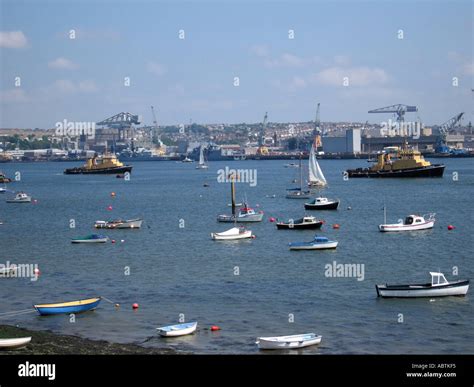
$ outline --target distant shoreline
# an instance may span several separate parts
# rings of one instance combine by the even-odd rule
[[[26,347],[13,350],[0,350],[0,355],[94,355],[165,355],[188,354],[185,352],[177,351],[173,349],[152,348],[144,347],[140,345],[129,343],[125,344],[113,343],[102,340],[93,340],[71,335],[57,334],[51,331],[35,331],[10,325],[0,325],[0,339],[5,338],[32,337],[31,341]]]

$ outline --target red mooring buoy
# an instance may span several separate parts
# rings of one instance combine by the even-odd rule
[[[222,329],[218,326],[214,325],[212,326],[211,326],[210,330],[213,331],[218,331]]]
[[[448,225],[447,229],[448,227],[448,230],[452,230],[456,228],[452,225]]]
[[[331,227],[333,227],[333,229],[339,229],[340,227],[340,225],[339,224],[335,224]]]

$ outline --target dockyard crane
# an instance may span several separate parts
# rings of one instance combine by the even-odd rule
[[[465,112],[461,112],[444,123],[440,126],[439,131],[440,133],[437,142],[435,150],[436,153],[449,153],[450,149],[447,145],[447,136],[462,118]]]
[[[415,106],[406,105],[402,104],[395,104],[397,105],[393,105],[381,108],[370,110],[369,109],[368,113],[395,113],[397,116],[397,121],[399,124],[403,122],[404,122],[404,117],[405,113],[410,112],[417,112],[418,108]]]
[[[159,132],[157,120],[154,108],[152,105],[151,108],[153,119],[153,124],[154,128],[153,129],[152,142],[155,144],[160,144],[161,142],[159,136]]]

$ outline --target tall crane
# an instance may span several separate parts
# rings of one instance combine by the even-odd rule
[[[396,104],[398,105],[393,105],[381,108],[370,110],[369,109],[368,113],[395,113],[397,116],[397,121],[399,124],[403,122],[404,122],[404,117],[405,113],[410,112],[417,112],[418,108],[415,106],[406,105],[402,104]]]
[[[155,111],[153,106],[151,106],[151,108],[153,119],[153,126],[154,124],[152,139],[153,144],[160,144],[159,133],[158,135],[159,131]]]
[[[451,151],[447,145],[447,136],[461,119],[465,112],[461,112],[444,123],[441,126],[439,130],[440,134],[437,140],[435,151],[437,153],[448,153]]]

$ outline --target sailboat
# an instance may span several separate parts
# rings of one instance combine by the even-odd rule
[[[217,221],[222,222],[232,223],[239,222],[258,222],[262,221],[263,217],[263,211],[256,212],[255,210],[249,207],[246,202],[243,203],[243,207],[239,210],[238,214],[236,214],[235,188],[235,187],[235,176],[231,175],[231,189],[232,211],[231,215],[224,214],[217,217]]]
[[[300,154],[299,164],[300,178],[300,182],[299,187],[288,189],[287,190],[286,198],[291,199],[306,199],[310,198],[310,191],[303,191],[303,170],[302,166],[301,155]]]
[[[309,180],[308,185],[311,187],[317,187],[321,188],[326,186],[327,182],[322,171],[316,158],[315,146],[312,145],[309,158]]]
[[[208,166],[205,162],[204,153],[204,149],[202,145],[200,147],[200,151],[199,162],[197,166],[196,165],[196,169],[207,169],[208,167]]]

